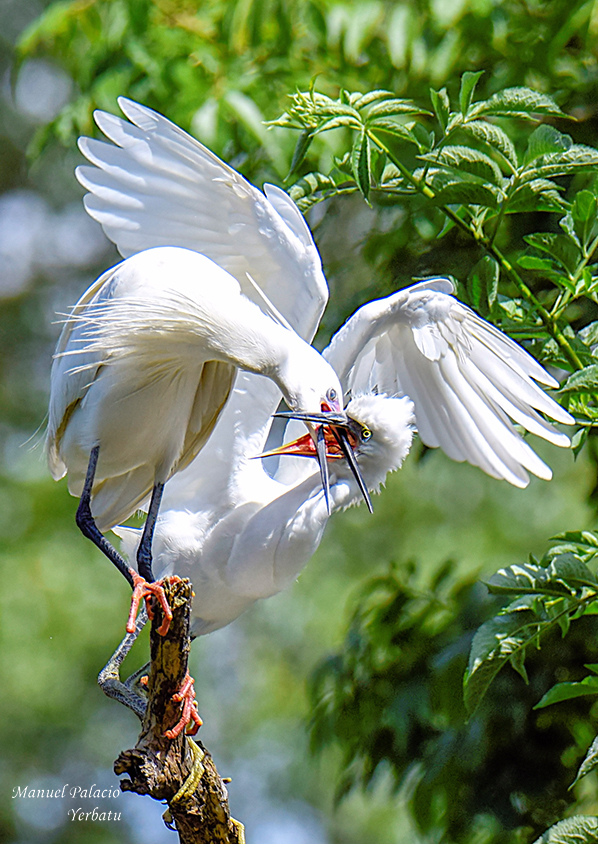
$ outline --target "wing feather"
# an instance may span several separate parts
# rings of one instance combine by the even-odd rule
[[[371,302],[358,310],[333,338],[324,355],[338,373],[345,390],[355,393],[377,390],[390,395],[408,395],[414,403],[417,428],[424,443],[431,447],[440,447],[453,459],[472,463],[491,475],[521,487],[529,482],[528,471],[548,480],[552,473],[519,434],[513,422],[556,445],[569,446],[569,439],[540,414],[564,424],[572,424],[573,418],[540,388],[536,381],[553,388],[559,384],[524,349],[452,296],[452,285],[448,279],[432,279],[404,289],[384,299]]]
[[[118,102],[128,121],[104,112],[95,112],[97,125],[112,143],[86,138],[80,138],[80,150],[93,165],[77,168],[77,176],[89,193],[85,199],[88,212],[97,219],[125,257],[152,246],[175,245],[193,249],[213,259],[237,278],[245,294],[261,305],[246,277],[248,272],[272,302],[304,339],[312,339],[329,295],[320,258],[306,223],[290,197],[280,189],[268,184],[265,195],[196,140],[158,113],[121,97]]]
[[[246,277],[249,273],[273,305],[303,338],[311,342],[328,299],[328,290],[318,252],[306,222],[291,198],[279,188],[266,184],[264,194],[190,135],[154,111],[121,97],[118,102],[127,120],[102,112],[95,112],[96,123],[110,142],[80,138],[80,149],[91,164],[77,168],[77,178],[86,189],[85,206],[125,257],[158,245],[182,246],[207,255],[236,278],[246,295],[265,311],[264,303]],[[275,385],[258,376],[242,373],[209,440],[192,465],[169,480],[163,506],[176,506],[195,495],[195,506],[200,509],[202,497],[209,502],[218,500],[218,494],[234,496],[242,475],[253,476],[262,467],[250,457],[262,451],[273,413],[282,397]]]

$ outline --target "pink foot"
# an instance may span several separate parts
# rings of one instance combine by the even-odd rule
[[[184,701],[183,710],[180,719],[175,726],[164,733],[165,737],[172,739],[176,738],[186,727],[186,734],[192,736],[197,733],[202,722],[197,710],[197,703],[195,699],[194,680],[187,672],[179,691],[173,695],[172,700],[176,702]],[[193,725],[189,728],[192,721]]]
[[[134,570],[130,569],[131,574],[133,578],[134,585],[129,616],[126,628],[127,633],[135,633],[135,622],[141,600],[145,599],[147,613],[150,620],[153,619],[153,611],[151,607],[151,598],[154,597],[158,600],[162,608],[164,616],[164,620],[158,629],[158,633],[163,636],[167,633],[173,616],[163,588],[159,582],[153,583],[149,583]]]

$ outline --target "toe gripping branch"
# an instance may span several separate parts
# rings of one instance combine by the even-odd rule
[[[185,728],[188,723],[193,722],[192,732],[196,732],[201,722],[194,699],[193,682],[188,673],[188,658],[190,647],[190,620],[192,589],[189,581],[175,577],[162,580],[165,597],[172,611],[172,620],[165,634],[160,633],[163,623],[157,612],[152,622],[150,638],[151,660],[147,685],[147,705],[143,719],[141,732],[135,748],[122,752],[115,763],[115,773],[129,777],[121,781],[121,789],[147,795],[168,803],[168,809],[164,816],[166,823],[175,827],[183,844],[212,844],[216,841],[226,844],[244,844],[244,827],[230,816],[226,786],[217,771],[211,756],[200,742],[195,743],[187,734]]]
[[[136,620],[141,600],[145,600],[148,618],[153,621],[154,615],[152,604],[152,598],[156,598],[162,610],[163,616],[162,622],[157,629],[158,633],[163,636],[168,632],[173,616],[163,585],[162,581],[149,583],[133,569],[129,567],[129,572],[132,578],[133,591],[129,616],[125,630],[130,634],[134,633],[136,625]],[[169,579],[173,583],[180,580],[176,575]]]

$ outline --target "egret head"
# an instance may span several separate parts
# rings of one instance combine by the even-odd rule
[[[348,404],[346,411],[352,423],[352,429],[355,440],[354,452],[369,490],[373,492],[379,491],[380,486],[385,480],[387,474],[400,468],[411,447],[415,426],[414,409],[411,400],[405,397],[391,398],[384,395],[365,394],[355,396]],[[339,466],[338,472],[343,472],[344,467]]]
[[[389,472],[400,468],[411,447],[415,422],[412,402],[407,398],[390,398],[384,395],[366,394],[355,396],[349,403],[346,409],[347,422],[343,424],[340,415],[328,413],[328,424],[323,425],[327,461],[334,461],[334,471],[338,477],[354,478],[363,494],[362,484],[370,491],[377,492]],[[291,442],[270,453],[312,457],[317,457],[316,447],[310,434]],[[339,436],[340,431],[344,431],[344,437]],[[333,423],[338,415],[338,424]],[[346,444],[350,447],[348,454]]]
[[[316,414],[331,411],[343,414],[343,391],[336,372],[317,350],[302,341],[296,337],[289,337],[290,342],[287,355],[280,367],[280,386],[290,409],[295,412]]]

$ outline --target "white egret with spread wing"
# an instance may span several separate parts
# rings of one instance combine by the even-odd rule
[[[453,459],[472,463],[491,475],[523,488],[528,482],[528,471],[548,480],[552,473],[527,444],[512,422],[561,447],[570,441],[541,415],[569,425],[573,418],[535,383],[554,388],[558,384],[526,351],[454,298],[451,282],[442,278],[425,281],[363,306],[337,333],[323,355],[339,375],[350,421],[348,435],[366,487],[377,490],[388,472],[401,466],[416,428],[425,445],[442,448]],[[79,146],[93,166],[79,166],[77,176],[86,189],[85,206],[125,257],[155,246],[180,246],[206,255],[235,277],[245,293],[267,313],[275,312],[309,343],[319,323],[328,295],[318,254],[306,223],[291,199],[282,190],[267,184],[262,193],[192,137],[152,110],[121,97],[119,103],[128,120],[97,111],[96,123],[112,143],[82,138]],[[175,573],[190,576],[195,588],[195,632],[206,633],[230,622],[255,600],[275,593],[292,581],[318,547],[329,513],[313,462],[282,457],[272,477],[255,457],[264,450],[281,393],[276,384],[248,372],[239,372],[232,394],[201,454],[167,484],[154,535],[154,557],[160,575]],[[346,442],[338,445],[334,427],[326,435],[330,466],[330,510],[339,510],[359,500],[359,487],[345,460]],[[138,530],[116,528],[131,559],[139,540]],[[315,448],[308,436],[279,451],[312,456]]]
[[[166,480],[193,460],[210,436],[230,392],[238,367],[267,377],[280,389],[291,409],[323,415],[333,412],[343,421],[341,386],[332,367],[289,327],[279,324],[243,295],[235,278],[202,254],[178,247],[158,247],[135,254],[101,276],[75,305],[64,326],[53,365],[47,443],[50,466],[56,479],[69,474],[69,490],[81,498],[77,519],[80,529],[108,555],[134,588],[136,600],[148,590],[164,600],[160,587],[146,587],[152,582],[151,549],[153,532]],[[127,518],[152,494],[137,560],[139,579],[101,533]],[[321,454],[326,453],[321,428],[317,441]],[[321,459],[327,496],[327,466],[325,456]]]

